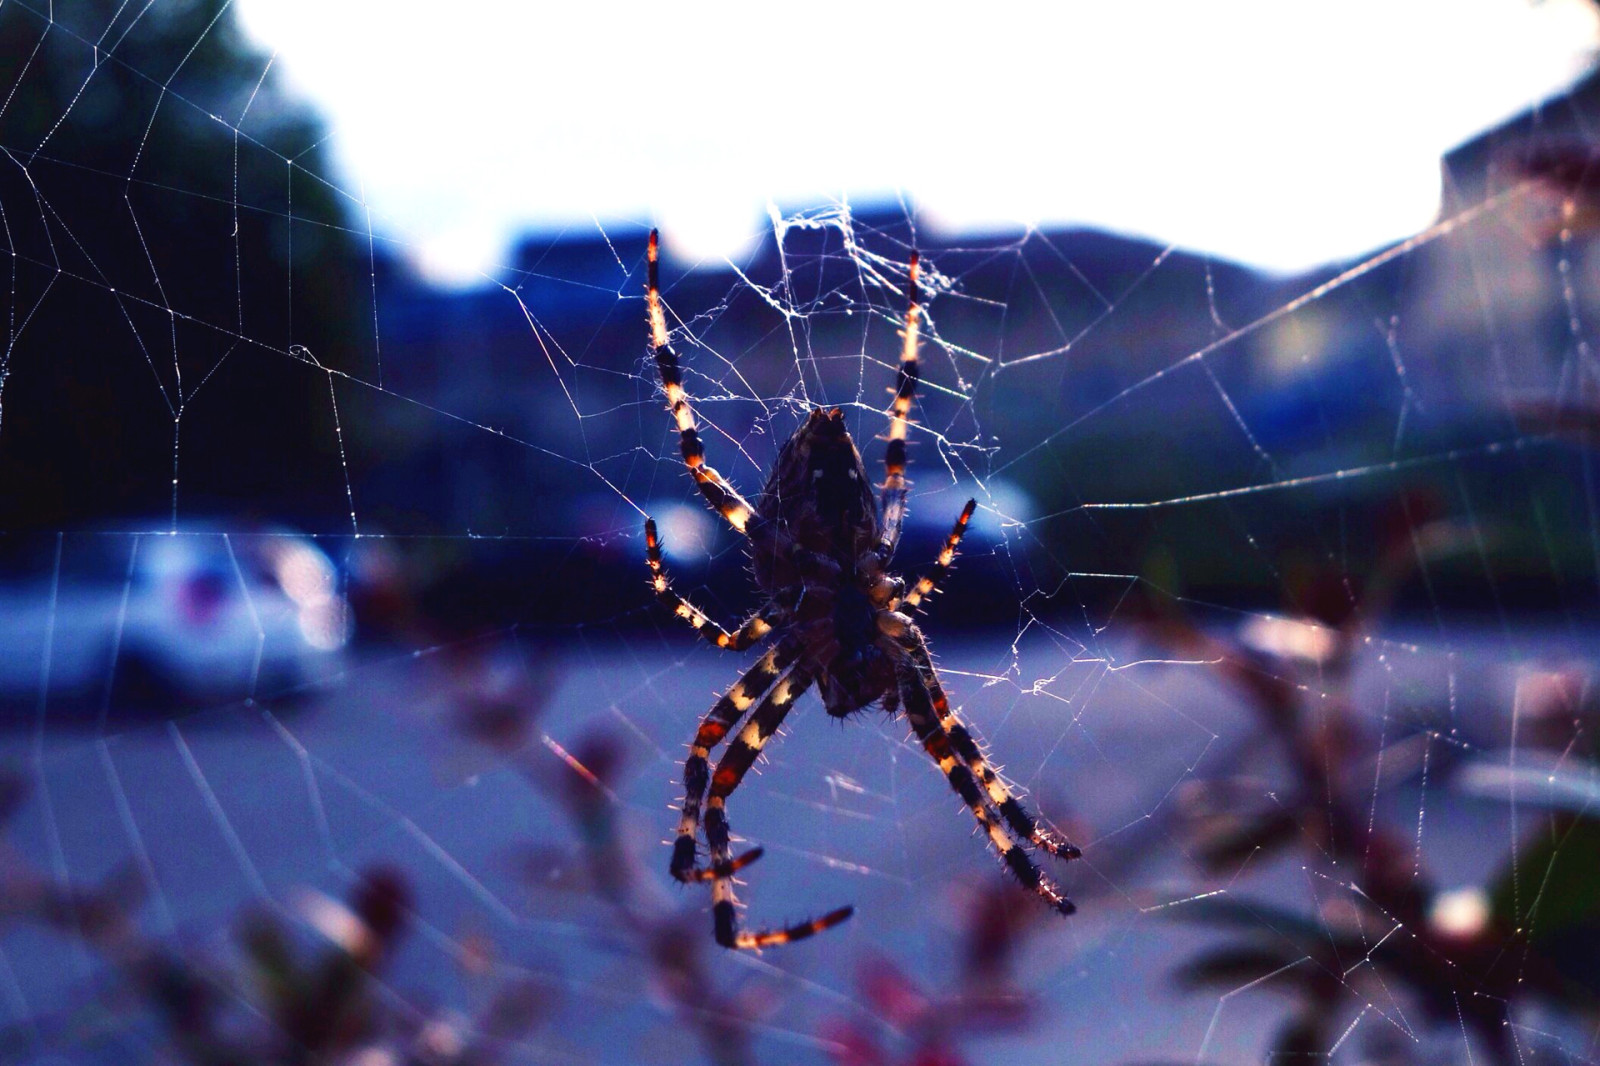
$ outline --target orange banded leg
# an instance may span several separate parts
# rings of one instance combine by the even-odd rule
[[[840,908],[813,920],[780,929],[751,932],[739,930],[732,874],[754,859],[749,852],[738,859],[732,858],[726,803],[802,693],[810,686],[813,677],[797,669],[777,681],[734,739],[712,777],[705,819],[706,835],[710,846],[713,889],[713,911],[715,938],[724,948],[759,949],[799,941],[845,921],[853,914],[853,907]]]
[[[890,412],[890,425],[885,456],[886,477],[881,496],[882,533],[878,549],[879,557],[886,562],[898,545],[906,509],[907,485],[905,474],[907,463],[907,436],[911,406],[919,379],[919,258],[914,252],[909,265],[908,302],[902,335],[903,345]]]
[[[912,609],[918,607],[923,600],[939,587],[947,576],[976,505],[976,501],[969,499],[946,540],[931,571],[922,577],[900,602],[896,609]]]
[[[701,721],[684,765],[685,798],[681,810],[670,868],[671,875],[681,882],[705,880],[717,875],[713,868],[697,868],[695,864],[701,806],[710,783],[709,755],[798,657],[799,645],[779,643],[767,651],[716,703]],[[759,848],[729,866],[728,874],[759,857]]]
[[[660,540],[653,519],[647,519],[645,526],[647,561],[651,574],[652,585],[659,601],[680,618],[684,620],[709,642],[721,648],[737,651],[745,650],[769,634],[771,629],[765,609],[752,615],[740,629],[731,634],[706,614],[672,589],[664,567]]]
[[[907,718],[925,750],[936,763],[979,824],[987,841],[1013,876],[1061,915],[1075,914],[1076,907],[1054,883],[1035,864],[1013,829],[990,812],[983,791],[969,766],[957,758],[951,740],[939,724],[933,702],[920,671],[907,671],[901,675],[901,701]]]
[[[1011,792],[982,754],[973,736],[950,707],[947,696],[937,675],[920,632],[913,630],[901,641],[913,659],[940,728],[949,739],[951,747],[981,784],[990,804],[1018,836],[1062,859],[1069,860],[1081,857],[1081,851],[1034,817]]]
[[[670,343],[658,286],[658,234],[652,229],[648,247],[647,302],[650,346],[656,360],[665,393],[680,436],[680,449],[683,459],[701,492],[710,505],[741,533],[756,516],[754,508],[715,470],[705,463],[704,447],[699,436],[694,415],[683,386],[682,370],[679,357]]]

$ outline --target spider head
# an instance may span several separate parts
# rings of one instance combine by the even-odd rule
[[[797,430],[795,436],[796,441],[805,441],[808,461],[814,461],[819,455],[839,451],[854,452],[854,445],[846,427],[842,409],[837,407],[812,409],[804,425]]]
[[[843,411],[837,408],[814,408],[781,449],[762,496],[759,510],[775,529],[784,529],[798,547],[833,558],[844,570],[852,570],[861,554],[876,544],[878,533],[877,509],[863,462],[847,428]],[[758,580],[784,581],[770,572],[763,578],[759,550],[757,554]]]
[[[813,503],[817,517],[837,544],[850,544],[857,532],[870,534],[875,514],[870,487],[862,459],[846,427],[843,411],[837,407],[814,409],[794,436],[795,454],[804,461],[802,476],[806,491]]]

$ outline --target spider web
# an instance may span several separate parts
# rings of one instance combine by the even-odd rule
[[[280,1026],[251,929],[270,924],[304,958],[361,940],[345,901],[385,869],[404,882],[404,932],[373,969],[372,1030],[342,1050],[448,1062],[453,1048],[512,1061],[910,1061],[913,1052],[1028,1061],[1595,1061],[1595,655],[1600,539],[1593,460],[1597,89],[1592,78],[1451,154],[1438,221],[1372,256],[1289,278],[1105,233],[1035,228],[980,240],[941,233],[908,201],[773,206],[755,250],[729,263],[665,259],[662,288],[711,462],[753,496],[785,438],[814,405],[840,406],[876,474],[912,251],[921,253],[926,304],[902,574],[924,570],[966,498],[979,503],[958,567],[923,622],[953,700],[1030,803],[1085,850],[1059,873],[1081,910],[1062,922],[1013,889],[903,723],[864,713],[835,728],[809,697],[729,806],[734,832],[767,850],[742,876],[752,925],[778,924],[853,902],[857,916],[822,940],[758,957],[713,952],[706,894],[670,884],[663,840],[693,722],[750,661],[708,648],[649,599],[641,522],[657,518],[678,589],[729,625],[755,605],[739,540],[704,509],[683,470],[643,337],[644,219],[612,219],[527,241],[487,286],[454,295],[426,289],[356,186],[326,168],[317,121],[278,89],[271,58],[245,48],[225,6],[157,4],[57,11],[5,4],[0,217],[9,253],[0,377],[8,787],[0,998],[9,1058],[199,1060],[153,974],[157,959],[200,977],[231,1033]],[[293,629],[280,618],[286,572],[311,581]],[[150,589],[189,578],[178,616]]]

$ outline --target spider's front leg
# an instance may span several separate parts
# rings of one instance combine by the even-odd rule
[[[882,531],[877,551],[881,563],[886,565],[898,545],[906,509],[907,485],[905,474],[907,462],[907,436],[911,406],[919,379],[919,257],[914,252],[909,265],[907,310],[904,321],[902,350],[890,413],[891,420],[885,456],[886,476],[880,499]]]
[[[969,499],[947,538],[932,570],[921,578],[913,588],[892,609],[910,609],[918,607],[924,599],[937,589],[948,574],[959,546],[976,506],[976,500]]]
[[[658,233],[652,228],[648,246],[647,287],[647,306],[650,346],[656,360],[665,393],[680,436],[680,450],[685,463],[706,501],[739,532],[745,532],[752,521],[759,517],[754,509],[722,475],[705,463],[705,450],[699,436],[694,414],[683,386],[682,370],[679,356],[671,346],[659,290],[658,267]]]
[[[731,634],[701,610],[675,592],[665,571],[660,540],[653,519],[647,519],[645,524],[646,554],[653,588],[659,601],[678,617],[683,619],[710,643],[729,650],[742,651],[759,641],[771,631],[772,613],[778,609],[771,604],[757,611],[735,632]]]

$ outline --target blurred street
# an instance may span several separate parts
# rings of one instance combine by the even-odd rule
[[[11,845],[58,880],[86,890],[117,877],[149,894],[125,899],[142,921],[196,950],[225,952],[239,908],[297,909],[310,887],[338,897],[355,869],[390,864],[411,880],[420,924],[387,981],[406,1000],[459,997],[475,980],[460,962],[464,943],[489,936],[497,962],[551,976],[564,990],[569,1018],[604,1009],[613,1019],[604,1029],[551,1026],[528,1038],[540,1055],[612,1062],[674,1062],[689,1052],[662,1034],[674,1024],[605,908],[568,885],[579,853],[561,811],[496,754],[462,735],[463,706],[476,699],[548,700],[524,744],[529,757],[551,762],[599,733],[619,738],[627,763],[617,799],[624,838],[654,907],[692,913],[692,932],[711,941],[707,897],[666,878],[667,837],[685,740],[715,692],[732,681],[742,657],[718,655],[676,632],[547,645],[508,635],[418,653],[360,655],[287,708],[233,705],[166,722],[119,722],[105,739],[79,724],[10,722],[2,759],[36,785],[11,824]],[[1187,899],[1214,891],[1336,906],[1345,890],[1293,857],[1214,880],[1195,874],[1178,821],[1188,785],[1236,764],[1251,743],[1251,716],[1202,664],[1140,661],[1151,649],[1117,639],[1091,651],[1026,639],[1016,657],[1004,642],[939,642],[930,622],[948,685],[1007,772],[1086,854],[1062,874],[1081,911],[1067,921],[1048,917],[1026,893],[1008,887],[1008,905],[1032,916],[1020,976],[1049,1006],[1023,1044],[1000,1036],[978,1045],[985,1055],[1042,1063],[1184,1058],[1206,1043],[1210,1062],[1246,1056],[1277,1005],[1269,989],[1225,1000],[1171,987],[1171,964],[1216,936],[1182,922]],[[1006,883],[960,806],[901,725],[869,712],[839,727],[809,698],[730,807],[735,831],[768,851],[744,876],[752,923],[787,921],[847,902],[857,905],[854,921],[816,941],[762,957],[724,955],[728,982],[776,987],[786,1007],[757,1034],[776,1060],[829,1061],[815,1037],[829,1017],[852,1015],[854,972],[880,953],[930,981],[950,972],[962,896]],[[1526,672],[1493,629],[1453,633],[1454,650],[1376,642],[1358,674],[1362,728],[1385,736],[1394,767],[1369,793],[1374,815],[1412,828],[1418,855],[1447,884],[1481,881],[1511,840],[1507,805],[1454,793],[1448,767],[1470,756],[1495,753],[1508,739],[1493,712]],[[46,950],[49,935],[20,928],[3,941],[14,1023],[84,990],[104,970],[83,951]],[[1433,731],[1431,779],[1404,765],[1402,741]],[[1545,633],[1529,653],[1558,664],[1581,650],[1570,637]],[[1091,1045],[1077,1038],[1084,1017],[1104,1018]]]
[[[0,3],[0,1064],[123,1066],[757,1066],[1234,1066],[1595,1066],[1600,1037],[1600,4],[1583,0],[1340,6],[1026,5],[978,12],[641,10],[550,5],[320,6],[286,0]],[[752,618],[781,643],[800,617],[807,651],[770,690],[729,696],[759,724],[727,746],[751,759],[796,676],[939,713],[831,719],[811,691],[726,805],[739,858],[667,870],[695,726],[761,653],[721,653],[681,620]],[[760,955],[716,946],[709,900],[734,873],[745,925],[818,935]],[[912,612],[975,749],[945,712],[899,608]],[[862,457],[797,436],[822,411]],[[1079,856],[1014,806],[986,758]]]

